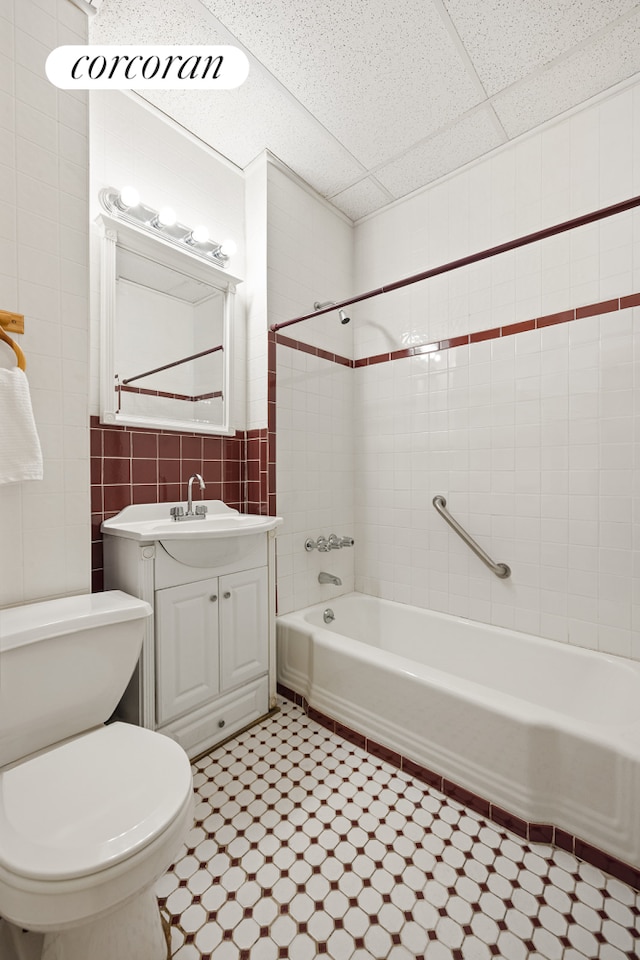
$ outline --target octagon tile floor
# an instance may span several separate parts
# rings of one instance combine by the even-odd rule
[[[414,960],[488,960],[495,956],[509,960],[636,960],[640,955],[640,893],[564,851],[521,839],[325,729],[288,700],[280,700],[281,711],[193,764],[197,819],[181,856],[155,888],[164,914],[170,919],[174,960],[312,960],[318,956],[338,960]]]

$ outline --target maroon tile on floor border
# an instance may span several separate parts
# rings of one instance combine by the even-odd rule
[[[366,749],[366,737],[362,734],[335,720],[335,733],[357,746],[363,749]]]
[[[526,821],[491,803],[490,808],[490,819],[494,822],[502,826],[521,837],[527,839],[529,831],[529,823]]]
[[[616,858],[605,853],[576,837],[574,847],[575,856],[610,874],[625,883],[636,888],[640,885],[640,870]]]
[[[367,738],[366,741],[366,747],[367,751],[382,760],[400,769],[402,765],[402,758],[400,754],[387,747]]]
[[[310,706],[309,706],[306,712],[310,719],[312,719],[334,732],[335,721],[323,713]]]
[[[554,827],[550,824],[529,823],[528,838],[530,842],[552,844],[554,836]]]
[[[477,813],[490,819],[490,814],[491,806],[490,802],[468,790],[450,781],[443,779],[443,784],[442,789],[444,793],[463,804]]]
[[[404,757],[402,759],[402,770],[410,776],[414,777],[441,791],[443,778],[428,768],[422,766]]]
[[[572,834],[557,827],[554,827],[554,844],[559,847],[573,854],[575,838]]]

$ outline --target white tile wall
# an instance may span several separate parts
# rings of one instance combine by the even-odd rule
[[[0,308],[25,314],[25,335],[17,337],[25,352],[34,413],[44,455],[44,480],[0,487],[0,606],[90,589],[90,533],[88,415],[88,293],[87,96],[54,89],[44,76],[44,60],[50,49],[62,43],[86,43],[86,16],[68,0],[55,0],[44,7],[33,0],[23,0],[0,8],[0,166]],[[10,365],[13,356],[3,347],[0,363]]]
[[[158,209],[165,205],[173,206],[180,221],[190,226],[207,225],[212,238],[221,241],[229,237],[236,242],[239,251],[229,262],[229,271],[243,279],[246,273],[245,254],[245,219],[244,178],[241,172],[182,133],[136,99],[118,91],[94,91],[91,98],[91,221],[101,212],[98,195],[101,188],[107,186],[119,188],[128,184],[135,186],[144,202]],[[246,355],[245,316],[246,293],[243,283],[238,286],[235,299],[234,342],[234,387],[232,425],[241,431],[246,425],[246,406],[245,359]],[[91,414],[99,414],[98,372],[99,368],[99,246],[97,229],[91,231],[92,258],[91,271],[91,331],[92,351]]]
[[[278,612],[284,613],[354,590],[354,550],[349,548],[323,553],[304,550],[305,539],[322,535],[354,536],[353,377],[353,369],[282,346],[277,346],[277,389],[277,511],[284,519],[277,541]],[[342,586],[319,585],[317,576],[322,570],[342,579]]]
[[[352,369],[279,345],[277,349],[277,512],[285,519],[277,540],[278,611],[290,611],[354,589],[354,552],[348,548],[324,554],[305,552],[304,540],[333,533],[353,536],[354,514]],[[276,163],[267,165],[267,209],[268,325],[313,311],[313,302],[348,298],[352,289],[352,227],[344,217],[286,175]],[[343,326],[334,312],[284,330],[284,335],[347,357],[352,355],[353,323]],[[317,576],[322,569],[341,578],[341,588],[318,585]]]
[[[640,479],[637,439],[640,434],[640,312],[638,308],[557,327],[356,370],[356,457],[356,590],[627,656],[640,657],[637,629],[640,557],[637,538]],[[435,494],[444,494],[451,512],[495,560],[512,566],[511,580],[497,580],[447,527],[430,504]]]
[[[294,181],[273,162],[268,167],[268,319],[269,325],[314,312],[314,302],[341,301],[353,294],[353,226],[344,216],[320,198]],[[287,335],[344,356],[351,357],[353,348],[353,324],[341,325],[337,313],[328,313],[283,331]]]
[[[640,317],[637,308],[355,371],[356,451],[356,589],[640,659],[640,458]],[[640,84],[627,87],[498,151],[421,194],[361,222],[356,228],[356,289],[364,290],[640,193]],[[355,331],[355,357],[367,356],[409,345],[490,328],[640,291],[640,216],[635,211],[548,241],[361,305]],[[496,559],[512,565],[513,577],[504,583],[493,577],[443,523],[430,504],[436,492],[446,495],[452,512]]]
[[[247,415],[247,429],[256,429],[266,427],[267,395],[267,269],[267,155],[263,152],[245,171],[245,216],[247,281],[245,291],[247,307],[246,321],[247,359],[246,369]]]

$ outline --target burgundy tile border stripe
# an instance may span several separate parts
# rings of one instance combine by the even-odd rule
[[[515,323],[400,349],[395,351],[352,360],[320,349],[277,333],[270,333],[278,344],[354,368],[372,365],[446,350],[475,343],[487,341],[585,318],[623,310],[640,305],[640,292],[622,297],[594,303]]]
[[[348,727],[310,706],[306,698],[278,682],[277,687],[278,693],[302,708],[309,717],[331,731],[410,775],[424,782],[502,827],[531,842],[551,843],[569,852],[640,891],[640,870],[604,852],[573,835],[551,824],[529,822],[443,777],[431,770],[370,739],[365,735]]]
[[[324,359],[349,367],[353,367],[353,360],[338,354],[333,353],[298,340],[287,337],[281,334],[274,333],[274,342],[280,345]]]

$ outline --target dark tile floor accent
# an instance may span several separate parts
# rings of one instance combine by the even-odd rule
[[[194,785],[197,795],[196,822],[181,856],[156,886],[162,910],[170,917],[173,955],[177,960],[311,960],[319,956],[334,960],[485,960],[637,960],[640,953],[640,893],[562,849],[522,839],[321,726],[290,701],[281,700],[282,711],[194,763]]]

